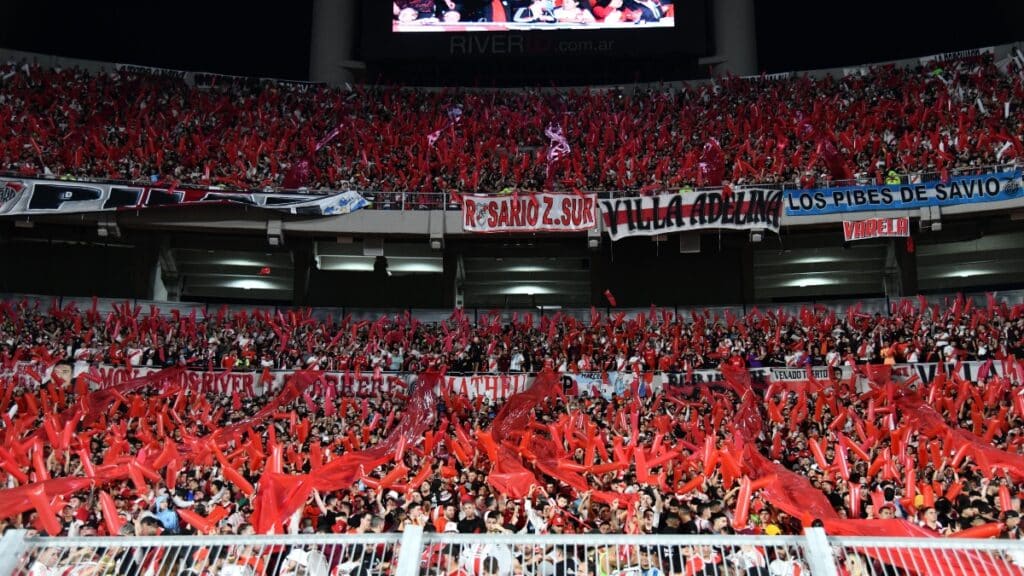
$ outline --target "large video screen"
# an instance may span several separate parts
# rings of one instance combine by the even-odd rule
[[[535,31],[670,28],[675,26],[676,12],[675,0],[392,0],[392,31],[401,33],[430,32]]]

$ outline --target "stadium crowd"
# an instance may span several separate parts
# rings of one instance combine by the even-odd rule
[[[108,314],[12,301],[0,305],[4,368],[26,360],[38,365],[39,387],[3,386],[0,461],[0,524],[64,534],[254,533],[267,531],[365,533],[399,530],[411,522],[439,532],[789,534],[816,520],[840,531],[843,519],[906,519],[913,534],[1019,537],[1020,494],[1024,488],[1024,405],[1018,360],[1024,336],[1024,306],[1010,307],[990,297],[985,306],[959,298],[943,307],[905,300],[886,316],[813,307],[787,318],[783,310],[737,317],[675,316],[655,310],[629,318],[613,314],[585,323],[564,315],[503,323],[498,315],[471,322],[460,311],[438,325],[419,324],[407,316],[362,323],[317,321],[307,312],[277,315],[220,311],[196,317],[120,306]],[[634,388],[608,398],[566,391],[552,370],[606,370],[625,357],[625,371],[676,370],[719,365],[726,383]],[[528,351],[522,370],[543,370],[532,388],[511,398],[461,397],[436,380],[437,370],[468,356],[467,370],[491,365],[498,349]],[[281,391],[249,397],[234,393],[191,394],[174,374],[185,364],[242,368],[237,359],[250,354],[274,367],[302,368]],[[398,350],[400,367],[418,355],[422,382],[407,393],[376,393],[364,398],[342,397],[316,384],[319,369],[371,369],[351,358],[383,356],[385,350]],[[637,562],[679,574],[702,574],[697,566],[745,562],[770,574],[792,574],[795,559],[726,556],[696,547],[667,556],[551,558],[576,574],[610,574],[612,564]],[[794,365],[851,363],[854,376],[752,387],[743,367],[772,360]],[[129,363],[136,356],[169,368],[109,389],[90,391],[87,377],[74,378],[70,361]],[[973,382],[942,372],[931,382],[894,380],[888,369],[896,362],[990,360],[999,366]],[[361,554],[354,573],[386,572],[389,557]],[[256,573],[272,573],[265,560],[234,550],[229,562],[250,563]],[[523,573],[528,560],[517,555],[501,574]],[[299,551],[292,564],[310,561]]]
[[[952,172],[1011,162],[1023,158],[1022,131],[1024,88],[1015,59],[1003,71],[986,55],[910,68],[877,66],[840,78],[720,78],[707,83],[679,88],[566,91],[426,91],[387,87],[328,88],[324,86],[197,75],[192,83],[171,75],[147,74],[136,69],[94,74],[78,69],[46,69],[13,61],[0,67],[0,169],[18,174],[156,182],[164,186],[211,185],[244,189],[291,188],[422,192],[412,207],[436,206],[432,192],[562,189],[648,191],[723,184],[790,183],[808,187],[850,178],[873,183],[910,173],[945,179]],[[552,156],[546,127],[559,126],[570,151]],[[386,193],[375,200],[380,207],[391,205]]]
[[[373,320],[314,316],[313,310],[209,309],[186,314],[114,304],[114,311],[102,315],[96,308],[81,311],[76,305],[9,300],[0,303],[0,359],[7,364],[23,360],[42,361],[46,366],[64,360],[123,366],[168,367],[185,364],[200,370],[231,369],[237,372],[294,369],[360,373],[413,372],[444,366],[448,373],[480,373],[535,372],[548,365],[560,372],[683,372],[729,364],[740,367],[825,366],[1024,358],[1024,307],[997,304],[993,295],[981,306],[971,298],[929,304],[923,297],[915,302],[904,300],[888,315],[862,313],[860,304],[838,311],[821,305],[762,311],[711,313],[707,309],[685,315],[659,309],[632,315],[616,311],[606,314],[592,308],[588,320],[561,313],[534,316],[530,311],[505,316],[498,310],[480,314],[476,321],[460,310],[444,323],[422,323],[407,313]]]

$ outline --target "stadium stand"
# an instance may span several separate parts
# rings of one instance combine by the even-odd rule
[[[720,318],[695,312],[689,319],[656,309],[633,316],[595,314],[587,323],[563,314],[503,322],[499,313],[472,323],[460,312],[438,325],[420,324],[408,315],[363,322],[314,320],[311,312],[211,311],[196,317],[116,304],[108,314],[28,300],[3,302],[4,373],[22,385],[6,387],[3,473],[11,489],[1,492],[6,526],[38,526],[55,534],[114,533],[155,514],[166,533],[264,531],[290,524],[290,531],[340,532],[399,529],[408,521],[425,521],[439,532],[458,532],[795,533],[812,518],[906,518],[922,529],[946,534],[984,525],[1015,535],[1021,477],[1019,361],[1024,343],[1024,305],[958,298],[944,306],[905,300],[886,316],[808,306],[791,316],[781,310]],[[337,474],[291,509],[269,512],[256,504],[272,479],[293,481],[323,468]],[[436,375],[441,366],[467,372],[542,371],[531,384],[462,390]],[[217,367],[263,375],[211,385],[180,375]],[[808,489],[797,509],[767,479],[785,474]],[[744,476],[768,492],[741,512],[735,483]],[[798,367],[795,381],[745,378],[763,366]],[[56,508],[27,497],[31,489],[64,481],[46,494],[61,497]],[[120,366],[161,367],[112,381],[103,375]],[[925,382],[907,365],[954,366]],[[370,394],[343,394],[346,379],[374,382]],[[421,374],[415,386],[396,386],[391,369]],[[713,366],[719,384],[694,386],[694,375]],[[458,520],[457,512],[474,507],[487,517]],[[82,491],[98,488],[106,495],[91,504]],[[328,387],[320,377],[328,372],[342,373]],[[812,366],[832,367],[819,382]],[[964,380],[963,364],[982,365]],[[285,386],[270,370],[288,369]],[[750,462],[760,462],[772,472],[757,471]]]
[[[0,168],[17,175],[160,182],[167,186],[214,185],[240,189],[289,188],[415,191],[424,195],[409,207],[437,207],[436,192],[523,190],[649,191],[729,184],[790,184],[802,187],[850,182],[877,183],[907,174],[945,180],[954,174],[1022,158],[1024,147],[1019,138],[1024,90],[1016,59],[1000,70],[989,53],[978,56],[911,67],[877,66],[840,78],[722,78],[703,84],[629,90],[537,91],[434,91],[356,86],[345,88],[211,76],[196,83],[135,68],[94,74],[78,69],[46,69],[12,61],[0,68],[5,93],[0,104]],[[571,149],[552,159],[545,127],[559,125]]]
[[[1024,302],[1001,293],[894,299],[885,314],[861,305],[803,304],[749,308],[620,310],[607,289],[604,310],[454,312],[442,321],[422,320],[413,312],[340,314],[308,308],[193,307],[18,297],[0,300],[0,521],[0,573],[71,574],[570,576],[1022,573],[1024,545],[958,539],[1021,540],[1024,457]],[[734,185],[809,189],[850,184],[910,184],[1015,169],[990,195],[1009,202],[1019,189],[1024,72],[1016,55],[1000,64],[985,54],[906,67],[867,66],[843,77],[723,78],[695,85],[572,91],[436,91],[360,86],[342,88],[208,75],[181,76],[131,68],[101,73],[9,63],[0,68],[0,170],[16,178],[132,182],[170,190],[191,186],[243,190],[366,190],[377,207],[442,208],[480,190],[649,193],[709,187],[729,199]],[[260,228],[275,249],[282,243],[282,223]],[[937,233],[939,212],[924,208],[920,223]],[[908,233],[891,260],[916,250]]]

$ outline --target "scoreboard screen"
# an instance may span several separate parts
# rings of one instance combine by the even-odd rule
[[[676,15],[675,0],[392,0],[392,31],[396,33],[450,33],[475,32],[611,30],[644,30],[675,27]]]

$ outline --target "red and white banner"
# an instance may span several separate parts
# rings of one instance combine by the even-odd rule
[[[229,394],[236,391],[243,397],[269,395],[281,390],[294,371],[284,370],[239,372],[222,370],[185,370],[173,384],[195,393]],[[322,394],[324,387],[332,388],[340,396],[369,396],[394,393],[408,394],[417,382],[418,375],[404,372],[386,372],[376,376],[370,371],[359,373],[320,372],[321,381],[313,385],[312,392],[316,395]],[[531,374],[499,374],[449,375],[442,379],[447,392],[469,398],[481,396],[494,400],[501,400],[528,389],[534,379]],[[92,390],[110,388],[159,371],[158,367],[96,365],[81,361],[74,363],[71,377],[83,379]],[[6,368],[0,368],[0,382],[10,382],[20,387],[34,390],[51,381],[52,370],[34,362],[17,362]]]
[[[719,370],[709,369],[683,373],[638,374],[631,372],[560,373],[565,393],[610,397],[631,391],[643,395],[659,393],[666,384],[673,386],[719,382],[724,378]],[[188,370],[181,373],[175,384],[195,393],[239,394],[244,397],[275,394],[295,372],[290,370],[245,372]],[[899,364],[892,368],[893,381],[902,382],[917,378],[924,382],[931,382],[939,372],[955,373],[966,381],[983,381],[994,376],[1004,377],[1014,384],[1024,383],[1024,362],[965,361],[940,366],[934,363]],[[320,372],[320,381],[310,388],[315,397],[322,395],[324,386],[332,388],[338,395],[359,397],[395,393],[409,394],[416,385],[418,376],[410,373],[386,372],[374,377],[372,372],[360,373]],[[442,380],[443,392],[469,398],[483,397],[501,401],[532,387],[535,375],[523,373],[447,375]],[[93,390],[113,387],[156,372],[160,368],[99,365],[76,362],[72,374],[73,378],[83,378]],[[19,362],[0,370],[0,382],[11,382],[16,386],[34,390],[51,381],[51,370],[33,362]],[[780,383],[807,381],[807,369],[803,367],[749,368],[753,382]],[[834,376],[832,367],[817,366],[812,368],[815,379],[824,382]],[[837,367],[844,382],[851,377],[854,368],[845,365]]]
[[[480,374],[460,376],[445,376],[443,380],[447,392],[470,398],[482,396],[495,400],[506,399],[515,394],[527,390],[532,383],[533,377],[526,374]]]
[[[579,232],[597,227],[597,194],[556,194],[538,193],[521,196],[492,196],[468,195],[463,197],[463,231],[487,233],[506,232]]]
[[[908,217],[898,217],[894,218],[871,218],[859,221],[843,221],[844,241],[852,241],[888,237],[908,237],[910,233],[910,223]]]

